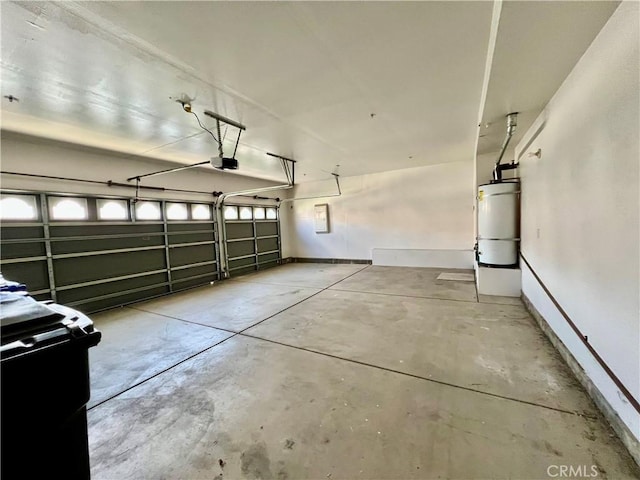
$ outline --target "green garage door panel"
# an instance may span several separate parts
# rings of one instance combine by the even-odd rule
[[[98,299],[94,300],[90,299],[83,303],[76,303],[73,307],[85,313],[90,313],[122,305],[157,296],[163,295],[169,293],[169,286],[164,286],[138,292],[128,293],[118,296],[102,299]]]
[[[211,242],[215,240],[214,233],[212,232],[184,233],[177,234],[175,233],[168,235],[168,243],[171,245],[189,243],[211,241]]]
[[[215,248],[214,244],[203,245],[180,247],[174,247],[169,250],[169,255],[171,267],[174,267],[215,260]]]
[[[234,260],[230,260],[229,263],[229,267],[231,270],[244,266],[251,266],[255,264],[255,257],[249,257],[247,258],[240,259]]]
[[[259,269],[262,270],[276,266],[279,264],[279,253],[273,253],[267,254],[259,255],[258,259],[259,265]]]
[[[227,244],[227,254],[230,259],[247,255],[255,254],[254,247],[254,239],[244,241],[236,242],[232,242]]]
[[[249,266],[247,267],[238,269],[234,269],[232,272],[232,276],[235,277],[241,276],[245,274],[252,273],[256,271],[256,267],[254,266]]]
[[[54,271],[57,285],[62,286],[144,272],[165,269],[165,253],[164,249],[96,255],[72,258],[54,259]]]
[[[277,261],[269,261],[271,262],[260,263],[259,265],[259,269],[262,270],[263,270],[274,267],[278,265],[279,265]]]
[[[231,260],[229,262],[229,267],[232,276],[239,276],[256,270],[255,261],[255,257],[243,258],[245,259]]]
[[[217,274],[193,279],[174,281],[173,286],[173,290],[176,291],[183,290],[189,288],[206,284],[218,280]]]
[[[27,239],[38,238],[44,238],[43,227],[39,226],[14,226],[4,223],[0,229],[0,237],[3,240]]]
[[[163,233],[163,225],[156,223],[128,223],[126,224],[107,224],[89,225],[85,224],[71,225],[58,225],[52,224],[50,228],[50,235],[53,237],[77,237],[103,235],[140,234],[149,233]]]
[[[52,241],[51,249],[53,254],[81,253],[85,252],[135,248],[141,247],[158,246],[164,245],[164,237],[160,234],[155,235],[145,235],[141,237],[120,237],[105,239],[95,239],[60,241]]]
[[[207,274],[212,274],[217,278],[218,274],[217,269],[217,264],[213,263],[211,264],[198,266],[180,269],[178,270],[172,270],[171,274],[172,280],[174,282],[178,281],[192,277],[199,276]],[[202,282],[206,282],[207,280],[203,278]]]
[[[271,251],[278,250],[278,238],[268,238],[266,239],[258,239],[257,242],[258,248],[258,252],[266,252]]]
[[[278,226],[276,222],[256,222],[256,233],[258,237],[265,236],[274,235],[278,235]]]
[[[166,273],[158,273],[150,275],[100,284],[59,291],[57,292],[58,302],[63,303],[67,303],[83,301],[103,296],[117,293],[126,294],[133,290],[141,289],[147,287],[156,287],[161,284],[166,284],[168,281]]]
[[[31,293],[30,294],[31,297],[38,301],[44,301],[51,300],[51,293],[47,292],[48,293],[37,294],[35,295]]]
[[[253,237],[254,236],[253,229],[253,225],[251,221],[246,223],[226,223],[226,232],[228,240]]]
[[[261,265],[265,263],[273,262],[277,262],[279,259],[279,253],[275,252],[277,253],[263,254],[259,255],[258,260],[258,261]]]
[[[259,269],[268,268],[279,264],[280,257],[279,248],[279,226],[278,221],[253,220],[251,221],[229,221],[225,223],[227,236],[226,251],[226,257],[228,261],[228,270],[233,278]],[[274,252],[268,254],[264,252]]]
[[[171,233],[175,232],[194,231],[209,231],[214,229],[214,225],[211,223],[167,223],[167,231]]]
[[[2,258],[5,259],[24,258],[31,257],[46,256],[46,248],[45,248],[44,240],[41,242],[33,242],[11,243],[2,243],[1,248],[2,254]]]
[[[20,263],[0,264],[0,268],[4,277],[7,279],[25,284],[29,291],[35,291],[49,289],[48,270],[46,260]]]

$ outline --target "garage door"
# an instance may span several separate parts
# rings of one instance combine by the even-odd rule
[[[279,264],[281,259],[279,222],[277,207],[238,205],[225,205],[224,210],[224,218],[226,233],[226,259],[230,276],[236,276],[253,271],[268,268]]]
[[[133,202],[129,199],[14,193],[4,192],[2,196],[2,243],[0,252],[2,273],[6,278],[27,284],[29,291],[39,299],[50,298],[86,312],[91,312],[211,282],[219,278],[216,245],[217,237],[212,205],[177,202],[153,201]]]

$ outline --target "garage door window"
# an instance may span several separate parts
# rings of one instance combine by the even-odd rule
[[[183,203],[167,203],[167,210],[166,212],[168,220],[188,220],[188,212],[187,205]]]
[[[254,210],[254,218],[257,220],[263,220],[266,218],[265,215],[265,211],[264,207],[255,207]]]
[[[99,220],[129,220],[129,215],[128,202],[125,200],[117,200],[97,199],[97,214]]]
[[[49,197],[49,202],[51,210],[51,220],[86,220],[88,216],[87,202],[86,198],[58,197]]]
[[[161,220],[162,214],[159,202],[140,201],[136,205],[136,218],[139,220]]]
[[[252,207],[240,207],[240,219],[243,220],[250,220],[253,218]]]
[[[211,220],[211,210],[209,205],[199,204],[192,204],[191,207],[192,220]]]
[[[38,215],[36,199],[34,196],[2,195],[0,198],[0,220],[21,220],[25,221],[38,219]]]
[[[237,220],[238,218],[238,208],[234,206],[226,206],[224,210],[224,219],[227,220]]]

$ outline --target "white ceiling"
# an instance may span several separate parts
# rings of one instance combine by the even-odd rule
[[[18,96],[19,102],[2,101],[2,128],[10,130],[183,163],[201,162],[216,154],[216,144],[173,99],[185,94],[193,98],[193,111],[212,110],[247,125],[238,153],[241,174],[281,179],[278,162],[264,155],[271,152],[297,159],[298,181],[327,178],[337,163],[343,176],[473,159],[491,23],[493,2],[63,2],[1,2],[1,94]],[[505,133],[501,117],[512,110],[540,111],[617,5],[611,2],[507,2],[503,6],[483,121],[499,124],[499,132],[484,136],[478,148],[489,152]],[[224,152],[230,155],[237,130],[228,129]],[[208,127],[215,128],[213,120],[199,115]]]
[[[481,119],[482,124],[478,146],[478,154],[499,150],[506,135],[506,113],[519,112],[517,129],[510,143],[510,151],[513,149],[570,72],[618,5],[618,1],[514,1],[503,3],[501,11],[485,104]]]

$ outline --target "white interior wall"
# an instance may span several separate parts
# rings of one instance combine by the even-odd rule
[[[286,259],[294,256],[293,250],[295,243],[295,235],[292,230],[292,218],[287,204],[282,204],[279,213],[280,217],[281,241],[281,250],[282,258]],[[290,189],[286,196],[290,196]]]
[[[636,399],[640,399],[640,322],[639,137],[639,3],[623,2],[613,15],[515,150],[521,163],[522,192],[522,252],[542,281],[597,352]],[[567,347],[609,403],[636,437],[640,439],[640,416],[572,330],[527,268],[523,264],[523,291]],[[526,156],[539,148],[543,151],[541,159]]]
[[[112,180],[116,182],[127,183],[126,179],[133,176],[177,166],[173,163],[101,150],[2,131],[0,164],[3,171],[11,171],[52,176],[62,176],[102,181]],[[273,185],[273,183],[225,172],[220,172],[206,167],[191,169],[144,179],[141,185],[204,191],[232,191]],[[124,188],[102,186],[74,182],[47,180],[6,175],[2,175],[2,188],[18,188],[36,190],[133,196],[132,190]],[[183,198],[189,200],[199,199],[209,201],[213,200],[212,195],[200,195],[142,190],[141,195],[159,198]],[[270,192],[269,196],[277,196]]]
[[[0,169],[4,171],[77,178],[91,180],[127,183],[126,178],[175,166],[174,163],[127,155],[2,131],[0,151]],[[275,185],[271,182],[206,168],[197,168],[144,179],[142,185],[210,192],[217,191],[229,192]],[[136,194],[133,189],[57,180],[32,178],[9,175],[0,175],[0,188],[68,193],[132,197]],[[139,197],[214,202],[213,195],[155,191],[142,189]],[[230,198],[229,203],[269,203],[241,197]],[[264,193],[265,197],[286,197],[288,190]],[[283,241],[282,250],[283,257],[290,256],[290,242]],[[286,218],[282,221],[283,239],[287,236]]]
[[[464,259],[466,268],[471,268],[473,259],[471,252],[474,243],[473,220],[473,160],[345,178],[341,178],[342,196],[338,197],[296,201],[290,205],[291,222],[290,227],[295,239],[292,251],[295,257],[310,258],[372,259],[375,249],[386,249],[387,259],[404,264],[427,267],[430,261],[443,261],[439,252],[447,253],[462,251],[457,261]],[[303,197],[336,192],[335,182],[331,180],[301,184],[294,189],[294,197]],[[314,233],[314,204],[329,204],[330,233]]]

